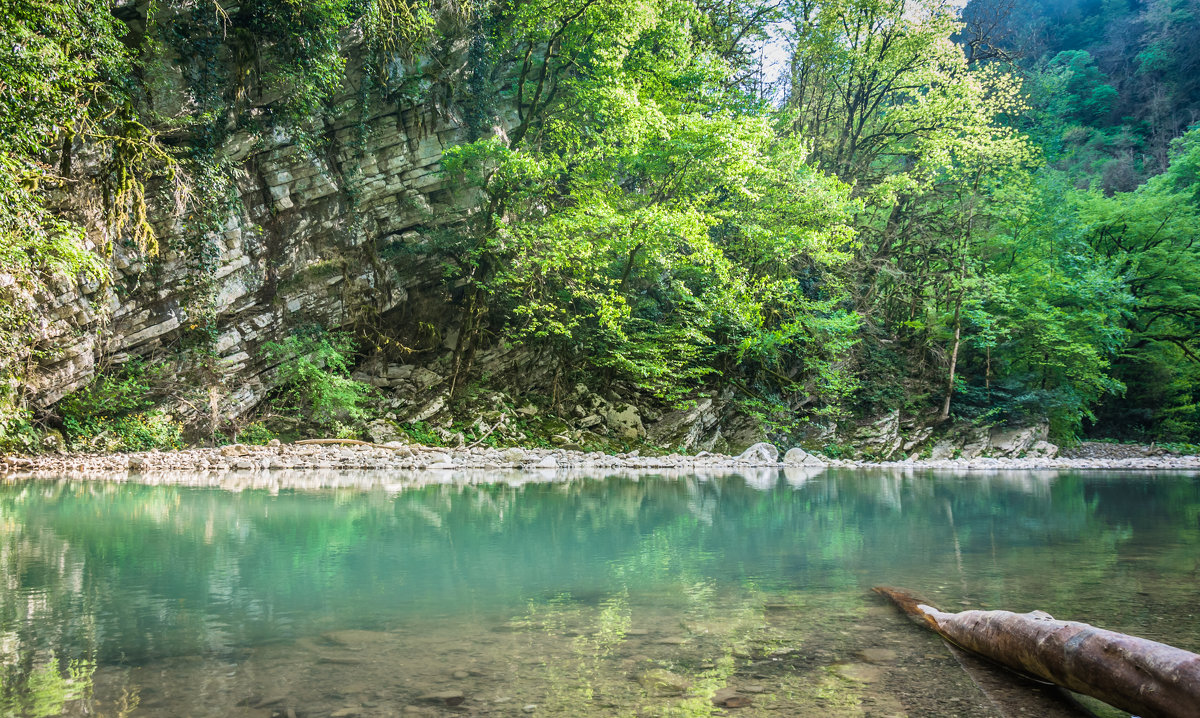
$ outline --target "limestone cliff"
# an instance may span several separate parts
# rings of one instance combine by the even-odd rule
[[[151,209],[161,251],[156,257],[119,244],[113,248],[111,281],[103,286],[60,283],[58,296],[43,298],[39,362],[25,373],[34,406],[46,407],[90,381],[97,371],[137,356],[168,362],[184,356],[205,358],[205,372],[175,398],[185,413],[235,416],[253,407],[272,386],[271,367],[264,361],[260,346],[299,325],[312,324],[333,328],[370,320],[409,323],[434,318],[433,332],[448,326],[447,295],[438,264],[423,250],[431,232],[456,222],[473,203],[438,171],[443,148],[463,139],[463,122],[450,97],[457,69],[444,57],[416,62],[408,71],[428,88],[419,102],[397,103],[357,92],[362,70],[352,64],[333,116],[316,126],[290,129],[242,122],[234,116],[216,154],[231,179],[233,191],[218,231],[198,237],[186,227],[191,207],[178,217],[161,197]],[[182,116],[197,101],[186,80],[192,66],[206,59],[167,56],[162,76],[147,79],[147,95],[160,117]],[[251,118],[268,114],[279,97],[257,96],[240,110]],[[226,43],[216,61],[232,63],[234,50]],[[85,197],[70,198],[70,209],[86,213]],[[302,130],[319,138],[315,145],[297,140]],[[137,8],[129,8],[131,26],[137,29]],[[208,336],[195,336],[203,316]],[[357,38],[345,39],[352,50]]]

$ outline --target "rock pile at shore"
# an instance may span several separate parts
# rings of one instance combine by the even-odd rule
[[[828,460],[795,448],[781,456],[773,444],[757,443],[738,456],[702,452],[695,455],[642,456],[637,452],[610,454],[554,449],[439,448],[408,444],[277,444],[265,446],[232,445],[165,452],[155,451],[125,454],[12,456],[0,457],[0,473],[6,476],[127,473],[134,474],[189,471],[212,472],[260,472],[278,470],[403,470],[458,471],[520,470],[544,472],[620,469],[635,470],[733,471],[751,468],[878,468],[943,469],[960,471],[1054,469],[1138,469],[1179,470],[1200,469],[1200,456],[1159,455],[1124,458],[987,458],[875,462],[851,460]]]

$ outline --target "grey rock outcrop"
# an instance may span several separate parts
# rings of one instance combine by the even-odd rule
[[[611,409],[605,413],[604,418],[609,428],[621,438],[629,440],[636,440],[646,436],[646,431],[637,407],[627,403]]]
[[[118,241],[113,247],[111,282],[87,287],[62,278],[53,296],[41,297],[42,316],[37,322],[41,364],[23,377],[34,406],[47,406],[90,382],[100,364],[120,364],[134,357],[168,357],[180,347],[203,343],[213,363],[202,382],[184,382],[191,392],[177,403],[178,415],[235,417],[254,407],[277,382],[275,368],[264,356],[263,343],[280,339],[298,326],[319,325],[332,329],[397,310],[415,324],[430,317],[445,319],[448,298],[440,267],[426,248],[431,233],[460,219],[479,199],[440,171],[444,149],[468,140],[460,115],[445,103],[462,64],[421,60],[410,71],[433,85],[425,100],[416,104],[357,94],[362,53],[353,52],[343,96],[330,103],[339,113],[311,128],[264,128],[261,122],[240,123],[215,151],[230,172],[231,196],[217,227],[200,237],[189,233],[166,201],[149,208],[161,252],[152,258]],[[184,73],[168,73],[147,89],[161,116],[181,116],[194,101]],[[388,367],[387,381],[410,381],[427,386],[442,378],[412,366]],[[318,152],[299,140],[300,131],[318,132],[326,143]],[[263,97],[247,111],[267,115],[277,98]],[[233,63],[234,50],[223,46],[208,62]],[[80,159],[76,171],[83,180],[102,171]]]

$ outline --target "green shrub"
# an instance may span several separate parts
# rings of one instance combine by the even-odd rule
[[[443,443],[441,439],[426,422],[417,421],[398,427],[402,431],[415,443],[428,446],[438,445]]]
[[[0,453],[31,453],[40,449],[42,434],[33,424],[30,413],[26,410],[18,410],[7,416],[0,418]]]
[[[266,360],[277,363],[281,388],[277,408],[284,412],[300,416],[321,427],[329,427],[366,418],[363,404],[372,393],[372,387],[349,378],[354,342],[350,335],[342,332],[327,332],[318,328],[298,332],[280,342],[269,342],[263,345]]]
[[[184,447],[182,424],[164,411],[155,410],[116,417],[102,415],[82,418],[68,417],[64,419],[68,446],[74,450],[106,452],[123,451],[144,451],[154,449],[179,449]]]
[[[108,373],[99,375],[86,387],[59,402],[57,409],[62,418],[66,442],[69,449],[85,451],[134,451],[183,448],[183,425],[163,410],[154,408],[156,396],[155,384],[162,378],[163,365],[150,365],[137,359]]]
[[[242,429],[236,436],[238,443],[256,445],[265,445],[270,441],[277,438],[276,434],[269,429],[262,421],[255,421]]]

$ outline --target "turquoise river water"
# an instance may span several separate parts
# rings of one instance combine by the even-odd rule
[[[1003,716],[934,636],[914,625],[869,590],[880,584],[906,587],[947,611],[974,608],[1036,609],[1200,651],[1200,474],[1029,472],[974,474],[772,470],[722,476],[628,474],[569,479],[532,475],[347,474],[183,475],[142,481],[36,480],[0,483],[0,716],[202,716],[336,718],[424,715],[693,716]],[[710,698],[721,687],[739,691],[743,707],[717,707]]]

